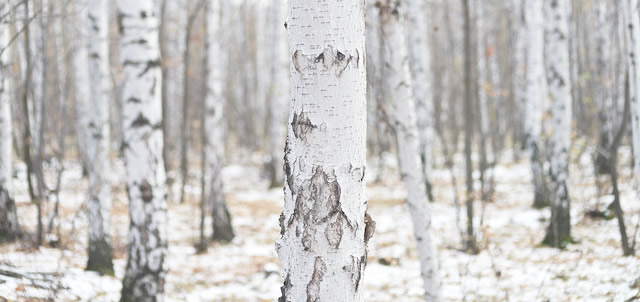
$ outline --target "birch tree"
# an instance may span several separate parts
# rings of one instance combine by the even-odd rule
[[[2,45],[2,52],[0,55],[0,241],[17,239],[22,234],[17,215],[15,203],[10,193],[11,170],[12,164],[12,129],[11,92],[9,87],[11,50],[10,43],[10,34],[8,18],[0,21],[0,45]],[[2,0],[0,3],[0,11],[2,16],[10,16],[10,4],[8,0]]]
[[[608,166],[610,154],[607,153],[613,140],[614,123],[615,113],[614,101],[612,97],[613,77],[611,66],[613,60],[611,49],[611,33],[609,23],[612,23],[608,16],[609,7],[607,1],[601,1],[595,4],[595,9],[597,26],[595,27],[596,51],[596,92],[596,103],[598,106],[598,113],[599,129],[598,144],[596,150],[595,168],[597,173],[602,174],[609,173],[612,167]]]
[[[398,154],[400,170],[408,195],[407,200],[412,220],[425,291],[425,297],[427,301],[440,301],[438,270],[436,266],[436,259],[431,236],[431,220],[426,188],[424,182],[419,149],[420,143],[415,110],[417,104],[414,100],[411,74],[409,66],[409,52],[405,35],[406,10],[403,1],[378,1],[378,6],[380,10],[380,20],[383,45],[382,47],[383,65],[382,73],[385,80],[384,95],[391,100],[392,127],[397,140]]]
[[[525,1],[526,51],[526,79],[524,105],[524,138],[525,146],[529,154],[534,190],[534,200],[533,207],[540,208],[546,206],[549,202],[546,184],[544,174],[544,158],[541,144],[542,126],[542,115],[544,104],[547,98],[546,82],[544,66],[544,8],[543,1]]]
[[[129,1],[118,0],[118,20],[120,35],[120,52],[124,75],[123,103],[123,151],[126,167],[130,217],[127,266],[122,289],[122,301],[155,301],[163,299],[164,283],[167,267],[165,259],[167,251],[167,202],[165,188],[165,174],[162,155],[163,143],[162,127],[161,86],[162,81],[159,54],[158,25],[152,0]]]
[[[552,217],[543,243],[556,247],[563,247],[571,240],[570,233],[571,226],[570,217],[570,202],[568,188],[569,173],[568,169],[571,140],[572,105],[570,75],[568,33],[568,15],[570,2],[566,0],[550,0],[545,2],[545,62],[546,76],[552,103],[552,135],[550,139],[549,154],[550,167],[549,178]]]
[[[205,182],[206,186],[205,193],[212,209],[212,222],[213,232],[212,239],[216,241],[231,241],[234,236],[230,215],[226,205],[223,189],[222,174],[222,159],[224,151],[224,125],[223,108],[221,66],[222,42],[219,38],[221,29],[221,6],[218,1],[211,1],[208,5],[206,19],[206,33],[205,40],[207,52],[207,84],[204,127],[205,135]]]
[[[407,0],[407,8],[408,22],[406,22],[408,37],[411,76],[415,85],[413,85],[413,93],[415,100],[415,104],[419,137],[419,152],[421,159],[426,192],[429,199],[433,200],[431,189],[430,175],[433,162],[433,154],[432,150],[433,138],[433,104],[431,87],[432,81],[430,63],[430,49],[427,43],[428,24],[426,19],[427,15],[427,3],[422,0]]]
[[[89,193],[88,212],[89,240],[87,269],[108,274],[113,274],[112,249],[109,232],[110,222],[111,192],[109,178],[110,171],[108,157],[110,145],[109,113],[110,95],[108,36],[108,0],[84,0],[76,2],[78,14],[78,29],[82,43],[75,55],[76,60],[77,102],[83,104],[84,109],[92,108],[83,112],[86,116],[79,119],[85,123],[80,125],[85,136],[85,153],[87,157],[86,165],[89,178]]]
[[[283,212],[280,217],[281,237],[276,243],[276,248],[283,267],[284,284],[281,288],[282,294],[279,301],[363,301],[363,277],[367,259],[366,245],[373,232],[373,222],[366,213],[367,203],[365,192],[366,138],[366,77],[364,0],[331,0],[325,1],[289,0],[288,34],[291,80],[291,102],[289,108],[288,133],[285,148],[285,199]]]
[[[640,20],[638,14],[633,10],[638,4],[638,0],[624,0],[624,6],[625,26],[626,30],[625,34],[627,43],[627,60],[629,76],[629,91],[631,118],[634,165],[634,169],[636,176],[636,191],[640,192],[640,159],[640,131],[640,106],[638,101],[640,88],[640,64],[638,64],[637,57],[640,52]]]
[[[268,98],[270,118],[269,130],[270,144],[270,161],[268,164],[268,169],[271,187],[282,184],[284,177],[282,149],[286,133],[286,118],[285,114],[289,85],[286,73],[288,68],[286,35],[286,31],[284,27],[284,10],[286,1],[280,0],[273,0],[269,9],[269,27],[268,31],[272,34],[266,42],[270,44],[266,48],[270,55],[268,61],[271,65],[270,76],[271,82],[268,93]]]

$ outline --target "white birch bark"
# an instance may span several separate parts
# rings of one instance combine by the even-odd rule
[[[273,0],[269,9],[269,27],[268,31],[272,34],[266,42],[270,44],[266,48],[270,55],[268,61],[271,65],[270,77],[271,81],[268,93],[270,105],[269,109],[270,113],[269,138],[270,136],[270,161],[269,165],[271,186],[281,185],[284,179],[283,158],[282,150],[283,150],[286,133],[286,113],[289,84],[289,79],[287,73],[289,65],[287,52],[286,30],[284,26],[284,8],[286,8],[286,1],[280,0]]]
[[[331,0],[323,1],[289,0],[288,32],[291,81],[291,102],[289,108],[288,134],[285,149],[285,204],[280,218],[281,238],[276,241],[276,248],[282,264],[285,278],[280,301],[362,301],[364,269],[366,265],[366,245],[373,232],[373,222],[366,214],[367,204],[364,179],[366,160],[366,78],[364,0]]]
[[[541,144],[543,106],[548,97],[544,66],[544,5],[543,1],[525,1],[526,27],[527,32],[526,41],[526,78],[524,112],[524,132],[525,146],[529,154],[534,188],[534,207],[541,207],[549,203],[545,182],[543,165],[544,159]]]
[[[546,19],[545,42],[546,75],[549,91],[552,101],[552,134],[549,147],[550,173],[549,179],[552,215],[545,239],[545,243],[557,247],[565,245],[570,239],[570,202],[568,188],[568,178],[569,154],[571,143],[572,105],[570,76],[569,45],[568,40],[569,28],[568,15],[570,2],[566,0],[550,0],[545,2],[545,15]]]
[[[86,164],[89,180],[89,199],[88,206],[89,236],[88,259],[87,269],[109,274],[113,274],[112,253],[111,241],[109,233],[110,223],[111,194],[109,177],[110,171],[108,157],[110,146],[109,112],[110,96],[109,62],[108,39],[108,0],[85,0],[76,2],[77,7],[79,39],[83,41],[75,55],[76,79],[82,78],[82,80],[76,80],[77,90],[83,94],[77,94],[76,101],[86,106],[83,117],[77,117],[85,123],[80,125],[82,131],[86,136],[85,146]]]
[[[421,168],[421,163],[419,154],[419,136],[417,125],[411,75],[409,65],[407,43],[405,35],[405,8],[401,1],[378,1],[380,10],[380,23],[382,27],[383,55],[382,59],[385,96],[391,100],[390,114],[392,118],[392,126],[396,136],[397,142],[400,171],[407,190],[407,201],[414,229],[418,255],[421,266],[420,270],[424,281],[425,297],[427,301],[440,301],[440,290],[436,255],[433,246],[431,232],[431,222],[429,206]]]
[[[141,0],[133,2],[125,0],[118,0],[118,19],[120,34],[120,51],[124,74],[123,101],[124,146],[123,150],[126,166],[130,216],[127,265],[122,290],[122,301],[163,301],[164,283],[167,267],[165,259],[167,251],[167,203],[165,185],[165,174],[162,155],[163,138],[162,131],[161,84],[162,80],[159,53],[158,24],[152,0]]]
[[[623,6],[625,21],[627,48],[627,58],[629,77],[629,89],[631,116],[632,136],[634,163],[634,169],[636,177],[636,190],[640,193],[640,159],[640,131],[640,106],[639,102],[640,76],[640,65],[636,58],[640,52],[640,19],[638,14],[633,10],[638,4],[638,0],[623,0]]]
[[[0,241],[9,240],[13,240],[21,236],[21,229],[19,223],[14,200],[12,198],[10,192],[11,171],[12,163],[12,126],[11,99],[11,93],[9,85],[10,75],[10,70],[11,48],[9,44],[10,40],[9,20],[4,20],[0,22],[0,46],[3,50],[0,56]],[[11,4],[9,0],[2,0],[0,3],[0,15],[9,17]]]
[[[609,152],[610,146],[613,140],[613,126],[614,118],[616,113],[614,103],[612,91],[614,81],[611,66],[613,60],[611,48],[611,20],[608,13],[609,10],[607,1],[601,1],[595,4],[596,22],[595,30],[596,62],[596,104],[598,108],[599,131],[598,144],[596,148],[596,168],[598,173],[609,173],[608,163],[610,155]]]
[[[221,60],[222,44],[220,37],[221,13],[221,6],[219,1],[211,1],[208,6],[207,11],[206,45],[207,51],[207,83],[205,117],[204,125],[206,134],[205,141],[205,185],[206,183],[205,193],[212,208],[213,240],[222,241],[231,241],[234,236],[230,215],[226,205],[223,189],[223,185],[221,172],[222,168],[222,160],[224,152],[224,120],[223,113],[224,102],[222,94]]]
[[[514,14],[514,21],[517,26],[514,49],[514,89],[513,94],[515,101],[514,106],[517,112],[522,112],[521,108],[525,107],[526,97],[526,29],[524,5],[526,0],[513,0]],[[514,141],[511,143],[516,144],[521,142]],[[514,125],[517,125],[518,121],[516,119]]]
[[[409,55],[411,63],[410,68],[413,81],[413,92],[415,100],[418,132],[419,134],[419,152],[422,163],[423,177],[425,184],[427,195],[430,199],[432,198],[430,177],[433,161],[433,111],[431,65],[430,49],[427,40],[429,32],[427,18],[427,3],[423,0],[407,0],[407,20],[406,24],[408,36]]]

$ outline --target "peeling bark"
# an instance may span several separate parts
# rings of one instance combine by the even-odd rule
[[[167,267],[165,259],[167,251],[167,199],[165,185],[165,174],[162,154],[163,144],[163,136],[161,130],[162,117],[161,94],[162,71],[159,65],[152,62],[159,62],[158,25],[152,0],[132,1],[118,0],[121,57],[124,75],[123,99],[139,99],[141,102],[124,102],[123,107],[123,138],[125,147],[123,151],[126,165],[130,218],[127,265],[122,290],[121,301],[156,301],[163,300],[165,278]],[[144,119],[146,123],[135,123]]]
[[[361,282],[366,261],[366,242],[373,233],[373,221],[364,222],[367,206],[364,177],[366,160],[366,93],[364,2],[360,0],[311,2],[302,0],[290,0],[289,5],[289,18],[287,25],[290,49],[291,99],[289,110],[288,134],[285,146],[285,205],[280,219],[281,237],[276,243],[276,248],[283,267],[285,279],[279,301],[363,301]]]

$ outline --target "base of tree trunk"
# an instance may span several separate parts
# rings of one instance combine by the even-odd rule
[[[533,208],[538,209],[546,208],[546,207],[550,206],[550,203],[547,192],[535,192],[534,195],[534,199]]]
[[[541,245],[562,249],[565,249],[569,244],[576,243],[576,241],[572,238],[570,234],[559,234],[559,238],[556,240],[555,236],[551,230],[548,230],[545,236],[545,237],[541,243]]]
[[[224,212],[219,214],[214,212],[213,218],[214,216],[213,223],[213,231],[212,240],[218,242],[231,242],[234,237],[235,237],[231,221],[230,215],[225,205],[221,211]]]
[[[105,240],[99,240],[91,243],[90,242],[88,261],[86,270],[90,271],[94,271],[104,275],[114,276],[113,262],[112,259],[112,248],[110,244]]]
[[[0,203],[5,203],[6,210],[4,213],[0,213],[1,217],[0,218],[0,242],[9,242],[14,241],[21,238],[23,234],[18,222],[17,217],[16,208],[14,200],[10,197],[7,190],[3,188],[0,188]]]

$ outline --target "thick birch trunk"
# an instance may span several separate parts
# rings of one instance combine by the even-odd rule
[[[79,29],[83,43],[76,54],[76,65],[77,79],[81,77],[86,80],[77,82],[78,88],[83,94],[77,94],[77,102],[85,104],[91,109],[84,112],[85,116],[80,119],[85,122],[80,126],[86,135],[85,148],[84,152],[87,157],[87,171],[89,175],[89,201],[88,206],[89,236],[88,259],[87,269],[113,275],[112,250],[109,233],[110,223],[111,194],[109,178],[109,165],[108,156],[110,145],[109,115],[110,93],[108,39],[108,0],[88,0],[77,2],[79,14]]]
[[[408,193],[407,201],[412,220],[425,291],[425,297],[427,301],[440,301],[438,272],[431,234],[431,220],[426,188],[424,184],[423,175],[419,149],[420,145],[415,110],[416,103],[413,96],[412,82],[409,64],[409,53],[405,36],[405,9],[402,3],[387,1],[379,2],[380,12],[380,22],[382,27],[383,53],[383,77],[385,81],[386,96],[392,100],[391,106],[392,126],[396,134],[400,171]]]
[[[525,146],[529,153],[534,189],[534,201],[533,206],[537,208],[543,207],[549,204],[549,198],[544,175],[544,158],[541,146],[542,124],[542,117],[543,107],[548,97],[544,66],[544,8],[543,1],[526,1],[525,6],[527,36],[526,37],[526,63],[528,67],[526,70],[526,80],[524,104],[524,132]]]
[[[288,133],[285,149],[285,204],[280,218],[281,236],[275,244],[282,264],[285,278],[280,301],[362,301],[364,269],[366,265],[366,245],[373,232],[373,221],[366,215],[367,203],[365,192],[366,138],[366,78],[364,0],[331,0],[325,1],[289,0],[288,34],[290,49],[291,97]]]
[[[406,22],[408,37],[411,75],[414,83],[413,90],[415,101],[418,131],[419,135],[419,152],[422,162],[423,174],[427,195],[429,200],[433,201],[430,178],[431,171],[433,163],[433,104],[431,87],[432,87],[430,50],[427,39],[429,34],[427,19],[427,3],[423,0],[407,0],[407,6],[408,22]]]
[[[549,245],[556,247],[563,247],[571,240],[570,233],[571,226],[570,219],[570,202],[568,188],[568,179],[569,153],[571,145],[572,104],[570,74],[568,34],[568,15],[570,2],[566,0],[550,0],[545,3],[545,14],[546,18],[545,39],[546,76],[552,103],[552,134],[549,147],[550,173],[549,179],[552,215],[544,242]]]
[[[167,267],[165,259],[167,251],[167,202],[165,188],[165,174],[162,155],[163,139],[162,130],[161,85],[162,80],[159,55],[158,24],[154,13],[152,0],[141,0],[133,2],[125,0],[119,0],[118,5],[118,18],[120,34],[121,59],[124,73],[123,99],[124,153],[127,175],[127,185],[130,202],[130,221],[127,264],[122,291],[122,301],[152,301],[163,300],[164,283]]]
[[[22,233],[19,224],[15,204],[9,192],[11,178],[12,156],[12,127],[11,92],[9,88],[11,48],[9,45],[10,39],[9,22],[4,22],[0,24],[0,44],[3,49],[0,59],[0,241],[10,240],[14,240],[21,236]],[[3,16],[9,16],[10,12],[10,1],[6,0],[0,1],[0,11]]]
[[[226,205],[223,189],[223,185],[221,172],[224,149],[224,124],[223,109],[224,101],[222,97],[221,57],[222,49],[220,37],[221,13],[221,6],[217,1],[213,1],[208,4],[206,41],[207,53],[207,83],[205,117],[204,127],[206,132],[205,143],[205,182],[207,186],[205,193],[212,209],[213,240],[220,241],[231,241],[234,236],[230,215]]]
[[[278,0],[273,0],[270,7],[269,26],[268,31],[272,33],[270,39],[266,42],[271,44],[267,48],[270,53],[270,57],[268,61],[271,65],[271,71],[270,75],[271,81],[270,87],[268,92],[270,117],[269,133],[270,141],[270,161],[268,164],[271,186],[281,185],[284,179],[283,159],[284,157],[282,153],[286,132],[286,117],[285,113],[287,106],[289,80],[286,75],[289,65],[287,54],[286,29],[284,27],[284,9],[286,6],[286,1]]]

